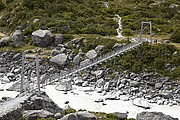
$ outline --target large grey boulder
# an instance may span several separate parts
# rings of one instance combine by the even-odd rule
[[[63,53],[61,54],[59,54],[51,58],[50,61],[51,62],[55,63],[59,65],[64,65],[66,63],[67,59],[67,55]]]
[[[94,114],[90,113],[87,111],[79,111],[81,112],[71,113],[66,115],[62,118],[59,120],[97,120],[97,118]]]
[[[2,47],[8,45],[8,44],[10,37],[4,37],[0,39],[0,47]]]
[[[178,120],[178,118],[174,118],[168,115],[166,115],[161,112],[142,112],[138,114],[137,113],[136,120]]]
[[[114,113],[112,114],[117,115],[118,119],[119,120],[126,120],[128,116],[127,113],[114,112]]]
[[[46,47],[51,45],[53,40],[52,36],[53,38],[53,34],[48,30],[38,30],[33,32],[31,37],[32,37],[33,44],[38,46],[41,47]]]
[[[34,120],[40,118],[51,118],[49,117],[53,118],[54,117],[53,113],[50,112],[42,109],[43,110],[27,110],[23,111],[23,118],[26,120]]]
[[[89,59],[93,59],[98,56],[97,55],[97,54],[95,50],[91,50],[87,52],[86,55]]]
[[[79,65],[81,58],[80,54],[78,54],[74,57],[73,62],[75,65]]]
[[[97,118],[94,114],[90,113],[87,111],[81,111],[76,113],[78,117],[78,120],[97,120]]]
[[[84,61],[80,62],[80,67],[84,67],[90,64],[90,59],[85,59]]]
[[[56,90],[63,91],[67,91],[72,90],[72,86],[71,81],[70,79],[64,79],[62,80],[61,80],[59,84],[56,86]]]
[[[59,34],[55,35],[54,43],[56,46],[63,43],[64,39],[64,38],[63,34]]]
[[[24,37],[22,31],[18,30],[17,30],[13,33],[11,41],[15,43],[19,43],[19,42],[23,41]]]
[[[147,109],[150,109],[150,105],[148,101],[144,99],[140,98],[137,98],[133,100],[133,105]]]

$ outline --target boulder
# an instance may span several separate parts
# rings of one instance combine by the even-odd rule
[[[71,81],[70,79],[64,79],[62,80],[61,80],[59,84],[56,86],[56,90],[61,91],[67,91],[72,90],[72,86]]]
[[[74,57],[73,62],[75,65],[79,65],[81,58],[80,54],[78,54]]]
[[[67,59],[67,55],[63,53],[61,54],[59,54],[55,56],[50,59],[50,62],[55,63],[59,65],[64,65],[66,63]]]
[[[81,85],[84,87],[88,86],[88,81],[86,81]]]
[[[32,37],[33,44],[38,46],[41,47],[47,47],[51,45],[53,40],[53,38],[52,40],[53,34],[48,30],[38,30],[33,32],[31,37]]]
[[[53,49],[51,52],[51,56],[55,56],[62,53],[61,52],[60,50]]]
[[[71,113],[64,116],[64,117],[59,120],[78,120],[75,113]]]
[[[92,59],[93,59],[98,56],[97,55],[97,54],[95,50],[91,50],[86,53],[87,58]]]
[[[104,86],[104,90],[108,92],[110,88],[110,82],[106,82]]]
[[[11,41],[15,43],[19,43],[19,42],[23,41],[24,37],[22,31],[21,30],[17,30],[13,33]]]
[[[103,77],[104,73],[104,70],[96,70],[98,71],[94,71],[93,74],[95,74],[96,77],[99,78]]]
[[[59,120],[97,120],[97,117],[93,114],[86,111],[79,111],[81,112],[71,113],[66,115],[62,118]]]
[[[105,83],[104,79],[100,78],[102,79],[97,80],[96,85],[97,88],[100,88],[104,86],[105,84]]]
[[[137,98],[133,100],[133,105],[147,109],[150,109],[150,105],[148,101],[144,99],[140,98]]]
[[[94,114],[90,113],[87,111],[81,111],[76,113],[78,118],[78,120],[97,120],[97,118]]]
[[[123,45],[118,43],[115,43],[115,45],[113,47],[114,50],[121,48]]]
[[[84,38],[76,38],[70,41],[75,44],[79,44],[83,42]]]
[[[84,61],[80,62],[80,67],[84,67],[90,64],[90,59],[85,59]]]
[[[43,110],[25,110],[23,113],[23,118],[26,120],[34,120],[40,118],[48,118],[52,117],[53,118],[54,117],[53,113],[50,112],[42,109]]]
[[[82,86],[82,84],[85,82],[79,77],[75,77],[73,80],[75,85]]]
[[[104,45],[98,45],[95,49],[95,50],[97,53],[101,51],[104,47]]]
[[[55,35],[54,43],[56,46],[63,43],[64,39],[64,38],[63,34],[59,34]]]
[[[101,98],[98,99],[94,101],[98,103],[100,102],[104,102],[105,101]]]
[[[138,114],[137,113],[136,120],[178,120],[178,118],[174,118],[168,115],[166,115],[161,112],[142,112]]]
[[[0,47],[2,47],[8,45],[8,44],[10,37],[4,37],[0,39]]]
[[[113,114],[117,116],[118,118],[118,120],[126,120],[128,116],[127,113],[114,112]]]
[[[156,83],[155,85],[155,89],[161,89],[163,85],[162,83]]]

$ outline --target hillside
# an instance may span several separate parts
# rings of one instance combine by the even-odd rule
[[[180,1],[176,0],[106,0],[102,1],[98,0],[94,1],[90,0],[24,0],[2,0],[0,3],[0,32],[10,36],[14,31],[18,29],[22,30],[25,37],[21,46],[15,48],[11,43],[0,50],[12,50],[23,51],[29,49],[34,49],[38,47],[32,45],[31,35],[33,31],[40,29],[48,29],[54,34],[63,34],[66,41],[71,40],[75,36],[85,37],[88,41],[86,45],[81,46],[83,52],[93,49],[100,43],[106,46],[102,53],[106,53],[111,50],[113,45],[117,42],[113,39],[117,34],[116,30],[118,27],[116,13],[122,17],[122,23],[123,29],[122,33],[126,40],[130,37],[139,37],[141,21],[152,21],[153,27],[153,39],[157,38],[163,40],[171,40],[178,43],[169,43],[179,46],[178,42],[180,42]],[[113,70],[119,71],[129,70],[134,72],[145,71],[155,71],[160,73],[165,76],[179,79],[179,49],[176,48],[170,45],[145,45],[144,47],[134,50],[112,60],[104,66],[113,68]],[[149,34],[148,28],[144,28],[144,34],[147,35]],[[99,37],[99,42],[93,40]],[[74,49],[73,51],[77,54],[78,50]],[[110,36],[110,38],[104,38],[104,36]]]
[[[140,25],[141,21],[152,21],[153,25],[153,29],[154,35],[158,35],[162,34],[164,35],[171,34],[180,24],[180,2],[177,0],[140,0],[103,0],[105,1],[97,0],[94,1],[90,0],[70,0],[66,1],[62,0],[3,0],[0,4],[0,17],[1,15],[0,24],[0,30],[6,33],[10,33],[16,29],[20,29],[24,30],[24,35],[29,35],[33,30],[42,29],[46,29],[48,28],[55,33],[70,34],[91,34],[112,35],[116,35],[116,28],[118,27],[117,23],[114,19],[116,13],[122,17],[123,33],[125,35],[135,35],[139,33]],[[36,19],[39,22],[32,22]]]

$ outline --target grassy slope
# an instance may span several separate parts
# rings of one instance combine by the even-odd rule
[[[105,35],[107,34],[112,35],[116,34],[115,28],[117,28],[117,23],[112,19],[116,13],[123,17],[122,21],[124,30],[132,33],[130,34],[135,34],[139,33],[140,23],[142,20],[147,21],[153,21],[153,30],[155,35],[160,34],[170,34],[176,26],[180,24],[179,20],[180,16],[179,11],[180,11],[180,7],[170,8],[169,6],[173,3],[180,5],[180,2],[176,0],[167,0],[163,4],[161,1],[159,5],[152,5],[150,8],[150,4],[156,3],[155,0],[106,0],[109,4],[109,8],[106,8],[103,1],[97,0],[94,1],[90,0],[69,0],[67,1],[57,0],[6,0],[10,3],[6,3],[6,8],[2,10],[3,16],[0,22],[0,26],[3,28],[8,28],[7,31],[16,29],[20,26],[27,25],[26,30],[27,35],[31,33],[33,29],[38,29],[42,27],[49,27],[53,32],[68,33],[77,34],[82,33],[87,34],[95,34],[93,33]],[[40,19],[39,23],[34,24],[31,22],[36,18]],[[10,23],[4,22],[10,18]],[[28,25],[26,24],[28,21]]]

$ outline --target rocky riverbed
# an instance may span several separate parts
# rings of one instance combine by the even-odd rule
[[[180,86],[179,82],[174,80],[167,77],[163,77],[159,74],[155,72],[142,72],[137,74],[130,72],[125,71],[120,73],[113,70],[101,67],[96,65],[62,80],[56,83],[56,86],[52,86],[56,92],[70,95],[71,97],[78,96],[77,99],[81,98],[80,93],[73,90],[75,85],[77,90],[83,88],[83,94],[90,95],[95,93],[96,97],[90,98],[86,96],[88,99],[92,99],[96,105],[92,104],[93,110],[96,111],[104,109],[102,106],[112,106],[111,102],[112,103],[117,104],[116,102],[125,103],[125,102],[129,103],[135,107],[143,109],[154,109],[153,105],[168,106],[169,108],[174,107],[178,107],[174,109],[179,111],[180,101]],[[65,44],[62,44],[63,39],[62,35],[56,35],[56,45],[45,58],[40,58],[39,64],[40,62],[39,70],[41,75],[40,80],[41,85],[48,83],[62,75],[68,73],[72,68],[80,66],[86,66],[91,60],[100,56],[101,52],[104,47],[103,45],[99,45],[94,49],[84,52],[81,50],[80,46],[84,39],[84,38],[73,39],[69,42]],[[20,84],[22,65],[22,54],[13,52],[0,52],[0,79],[1,85],[0,92],[13,91],[20,92]],[[37,87],[37,83],[36,64],[33,58],[29,59],[26,59],[24,63],[25,64],[23,85],[23,90],[26,91],[32,92],[33,89]],[[44,46],[46,46],[51,43],[51,39],[52,34],[48,31],[39,31],[35,31],[32,36],[35,45],[43,46],[43,37],[48,37],[45,39],[50,39],[49,43]],[[36,54],[45,53],[42,49],[39,48],[33,51],[29,50],[24,51],[25,54],[35,55]],[[120,48],[125,45],[116,43],[111,50]],[[23,37],[16,34],[15,33],[20,34],[17,30],[14,34],[14,42],[16,39],[21,40],[16,37]],[[14,84],[5,89],[2,87],[7,85],[9,82]],[[88,109],[88,108],[81,106],[81,108],[75,107],[77,109]],[[108,112],[109,108],[103,107],[106,108],[102,111]],[[113,76],[109,77],[109,73],[113,71]],[[130,105],[126,111],[130,113],[129,107],[133,107]],[[51,96],[52,91],[49,95],[51,97],[56,97],[59,95]],[[49,88],[47,87],[44,91],[48,92]],[[77,49],[77,54],[72,50]],[[85,98],[82,102],[88,102]],[[117,110],[113,112],[118,112],[120,109],[115,109]],[[100,103],[100,108],[95,108],[99,105]],[[68,103],[69,99],[68,97],[66,101]],[[132,111],[131,114],[137,114]],[[6,101],[6,98],[1,101]],[[70,103],[77,104],[70,101]],[[1,96],[4,97],[10,97],[8,96]],[[64,95],[63,98],[67,98]],[[175,115],[175,117],[180,117]],[[79,105],[78,101],[76,101]],[[116,108],[116,106],[112,107]]]

